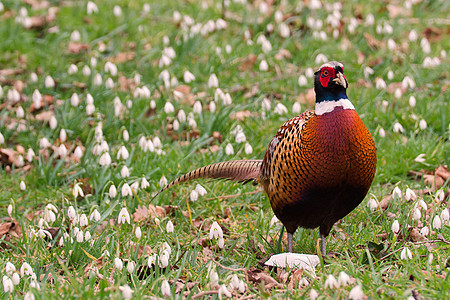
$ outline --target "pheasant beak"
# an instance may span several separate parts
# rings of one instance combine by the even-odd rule
[[[344,75],[340,72],[338,72],[336,76],[337,77],[332,80],[335,82],[335,83],[340,85],[344,87],[345,88],[347,88],[348,85]]]

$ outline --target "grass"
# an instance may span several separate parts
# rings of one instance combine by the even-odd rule
[[[2,225],[16,219],[21,227],[15,238],[9,232],[2,236],[0,267],[2,277],[13,278],[5,269],[8,261],[18,270],[27,261],[36,275],[36,280],[25,274],[11,292],[0,289],[1,298],[21,298],[29,291],[36,299],[126,297],[119,287],[130,286],[134,297],[162,297],[161,284],[168,279],[173,298],[178,286],[183,296],[191,298],[211,292],[210,298],[218,298],[217,291],[208,274],[211,269],[218,271],[219,283],[229,285],[233,273],[246,283],[246,293],[232,292],[235,298],[308,298],[313,288],[323,298],[345,298],[357,284],[369,298],[407,298],[414,295],[443,299],[449,290],[448,267],[450,226],[447,220],[440,229],[433,229],[433,219],[448,207],[448,193],[438,202],[439,189],[412,201],[404,200],[406,189],[423,190],[428,184],[409,175],[409,171],[432,170],[449,163],[448,51],[450,43],[446,30],[449,3],[421,1],[393,18],[398,2],[386,9],[385,4],[356,1],[343,3],[337,37],[333,38],[333,27],[325,21],[332,12],[324,1],[321,9],[313,10],[306,4],[287,1],[269,7],[269,14],[261,13],[259,2],[243,4],[231,0],[224,16],[220,1],[149,1],[150,12],[143,12],[144,1],[95,1],[99,12],[87,15],[87,1],[68,2],[48,1],[49,7],[58,7],[54,20],[28,29],[18,17],[25,7],[29,17],[48,16],[53,9],[32,6],[24,2],[4,0],[0,20],[0,66],[0,82],[1,90],[0,131],[5,141],[0,147],[17,151],[32,149],[37,154],[30,164],[25,158],[25,167],[15,165],[8,156],[2,155],[0,201]],[[170,180],[197,167],[229,159],[261,159],[269,142],[281,124],[296,114],[291,110],[295,101],[300,101],[302,111],[313,108],[313,103],[302,100],[314,83],[308,77],[306,86],[299,86],[298,77],[322,64],[315,61],[319,54],[344,63],[349,97],[376,141],[378,158],[377,172],[369,194],[359,207],[335,225],[328,239],[328,250],[332,255],[314,272],[301,275],[309,281],[309,286],[289,285],[296,271],[262,268],[257,261],[286,249],[286,239],[280,239],[281,224],[270,225],[273,214],[266,196],[250,185],[243,186],[226,182],[199,182],[208,192],[196,201],[190,201],[189,196],[196,183],[175,187],[151,201],[153,193],[159,190],[162,175]],[[117,224],[118,213],[125,207],[130,214],[149,203],[173,209],[158,216],[144,215],[143,221]],[[187,95],[202,103],[202,113],[192,115],[197,126],[180,121],[179,129],[172,129],[180,109],[187,115],[193,111],[193,102],[175,97],[174,90],[178,85],[188,85]],[[315,254],[319,231],[299,229],[294,236],[294,251]],[[202,28],[210,20],[225,19],[226,27],[203,34],[190,25],[188,31],[174,19],[174,11],[192,18]],[[39,237],[39,221],[46,213],[46,204],[53,204],[57,209],[55,221],[43,224],[41,229],[58,228],[52,239]],[[212,73],[217,75],[220,89],[231,96],[233,102],[227,106],[218,98],[214,114],[208,111],[217,91],[207,85]],[[261,269],[281,284],[270,290],[248,279],[245,272]],[[107,142],[112,162],[109,166],[99,166],[100,155],[92,154],[98,139],[98,125],[102,130],[102,139]],[[148,256],[161,253],[164,241],[171,246],[168,268],[148,267]],[[392,199],[388,208],[371,210],[368,205],[370,197],[380,201],[397,186],[402,190],[404,197]],[[67,211],[72,205],[79,216],[99,210],[101,218],[84,226],[70,221]],[[353,279],[348,286],[325,288],[325,279],[331,274],[337,277],[342,270]],[[224,249],[219,249],[217,240],[209,240],[209,227],[215,220],[224,230]],[[150,187],[136,190],[132,196],[121,196],[122,185],[140,181],[145,177]],[[157,136],[161,142],[160,153],[143,150],[138,144],[142,136],[152,140]],[[413,242],[409,236],[411,229],[426,226],[432,231],[425,242]],[[53,100],[37,111],[31,108],[35,89]],[[291,31],[288,37],[280,37],[274,11],[280,11]],[[243,143],[237,143],[232,130],[241,127],[253,151],[247,154]],[[172,47],[176,55],[168,66],[158,66],[165,47]],[[420,198],[427,204],[428,211],[421,210],[421,220],[412,220],[413,209]],[[57,120],[56,129],[38,118],[42,112],[52,112]],[[86,50],[76,51],[69,46],[75,30]],[[86,98],[89,93],[94,99],[95,111],[91,116],[86,113]],[[113,75],[104,69],[106,61],[115,61],[119,72]],[[91,234],[91,239],[78,242],[75,227]],[[265,53],[257,40],[264,35],[273,48]],[[424,66],[425,57],[437,57],[441,64],[433,67]],[[73,197],[72,190],[77,181],[84,191],[84,197]],[[129,153],[128,159],[116,159],[120,146],[125,146]],[[159,75],[166,69],[173,85],[168,88]],[[65,159],[60,158],[56,150],[63,143],[69,152]],[[135,98],[136,87],[145,87],[151,94]],[[415,87],[401,88],[406,75],[414,80]],[[273,110],[279,102],[287,107],[288,113],[278,114]],[[7,96],[15,88],[22,98],[16,103]],[[40,149],[40,141],[45,136],[54,148]],[[119,97],[122,107],[119,115],[115,115],[114,97]],[[78,145],[85,150],[81,159],[74,158],[73,152]],[[184,71],[193,72],[195,80],[184,84]],[[395,218],[400,224],[400,233],[394,234],[390,229]],[[412,259],[400,259],[405,246],[412,252]],[[382,78],[389,88],[376,89],[376,78]],[[45,87],[45,76],[52,76],[56,87]],[[243,120],[235,119],[232,113],[249,111]],[[120,271],[114,264],[115,257],[123,260],[125,266]],[[123,166],[128,166],[131,176],[123,178],[120,173]],[[423,38],[429,38],[430,52],[424,53]],[[311,28],[309,18],[322,23],[321,28]],[[262,59],[268,62],[268,71],[258,70]],[[74,107],[70,100],[75,92],[81,103]],[[112,184],[118,189],[117,197],[108,196]],[[166,101],[174,106],[175,112],[164,112]],[[368,13],[374,14],[374,25],[365,23]],[[325,41],[314,38],[321,30],[328,36]],[[290,54],[281,59],[275,58],[282,48]],[[410,30],[416,30],[418,37],[416,41],[409,40]],[[396,121],[403,125],[403,132],[393,132]],[[263,98],[270,100],[271,109],[263,110]],[[235,153],[227,156],[225,148],[230,142]],[[16,110],[20,105],[25,111],[24,117],[17,117]],[[125,268],[133,260],[137,267],[130,273]],[[95,74],[101,74],[102,84],[94,85]],[[59,140],[61,128],[66,131],[67,141]],[[113,15],[114,5],[121,7],[121,16]],[[79,69],[73,74],[67,74],[71,63]],[[104,85],[109,77],[115,83],[112,89]],[[166,226],[171,220],[175,231],[167,233]],[[426,161],[419,162],[414,159],[423,152]],[[138,225],[143,233],[139,239],[134,235]],[[389,39],[395,41],[396,49],[388,49]],[[412,95],[417,101],[413,108],[408,102]],[[10,203],[13,208],[11,219],[6,211]],[[388,31],[392,25],[392,33],[377,32],[377,27]],[[86,65],[91,71],[88,76],[81,71]],[[403,91],[399,97],[394,96],[396,87]],[[426,121],[426,129],[419,128],[421,119]],[[126,142],[122,136],[125,129],[130,137]],[[352,17],[359,24],[351,30]],[[23,190],[18,186],[22,180],[27,187]],[[374,73],[365,77],[369,66]],[[251,41],[244,39],[247,30]],[[441,190],[448,190],[448,181]],[[266,28],[274,26],[273,34]],[[141,81],[133,80],[138,73]]]

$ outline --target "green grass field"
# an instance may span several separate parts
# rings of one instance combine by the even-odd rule
[[[364,298],[358,289],[369,298],[418,299],[445,299],[450,289],[449,171],[445,167],[450,161],[449,30],[450,1],[374,1],[262,1],[236,0],[214,1],[74,1],[0,0],[0,251],[1,298],[49,299],[74,298],[145,298],[156,297],[211,298],[232,297],[242,299],[265,298]],[[342,61],[349,84],[348,95],[377,144],[378,163],[374,182],[365,200],[348,216],[336,223],[328,239],[329,257],[313,272],[264,267],[260,263],[274,253],[286,252],[286,236],[280,222],[270,223],[274,215],[262,188],[219,181],[199,181],[175,187],[151,200],[164,183],[200,166],[231,159],[262,159],[272,137],[285,121],[305,110],[314,108],[313,81],[309,74],[327,60]],[[294,236],[294,252],[316,254],[319,231],[299,229]],[[223,229],[223,246],[209,234],[214,221]],[[330,274],[337,278],[342,270],[351,280],[330,288]],[[198,183],[207,193],[191,199]],[[396,219],[400,227],[397,235],[391,230]]]

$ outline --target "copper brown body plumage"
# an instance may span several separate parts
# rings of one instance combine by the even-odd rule
[[[298,227],[309,228],[319,227],[322,241],[322,254],[326,255],[326,239],[334,223],[345,216],[361,203],[370,188],[376,169],[376,148],[370,133],[363,123],[346,95],[347,82],[343,70],[343,65],[337,62],[330,62],[323,65],[315,74],[316,110],[307,111],[285,122],[271,141],[266,152],[263,160],[246,160],[222,162],[201,168],[184,175],[170,183],[165,189],[179,183],[198,178],[208,178],[227,179],[243,182],[253,181],[261,184],[267,194],[274,212],[286,228],[288,233],[288,251],[292,253],[292,236]]]

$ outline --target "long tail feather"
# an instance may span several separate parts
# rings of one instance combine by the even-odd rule
[[[222,179],[226,179],[245,183],[252,180],[258,180],[259,172],[262,164],[262,160],[234,160],[232,161],[228,161],[217,163],[202,167],[185,174],[169,183],[169,184],[160,190],[153,198],[157,196],[163,191],[172,187],[175,185],[196,179],[201,178]]]

